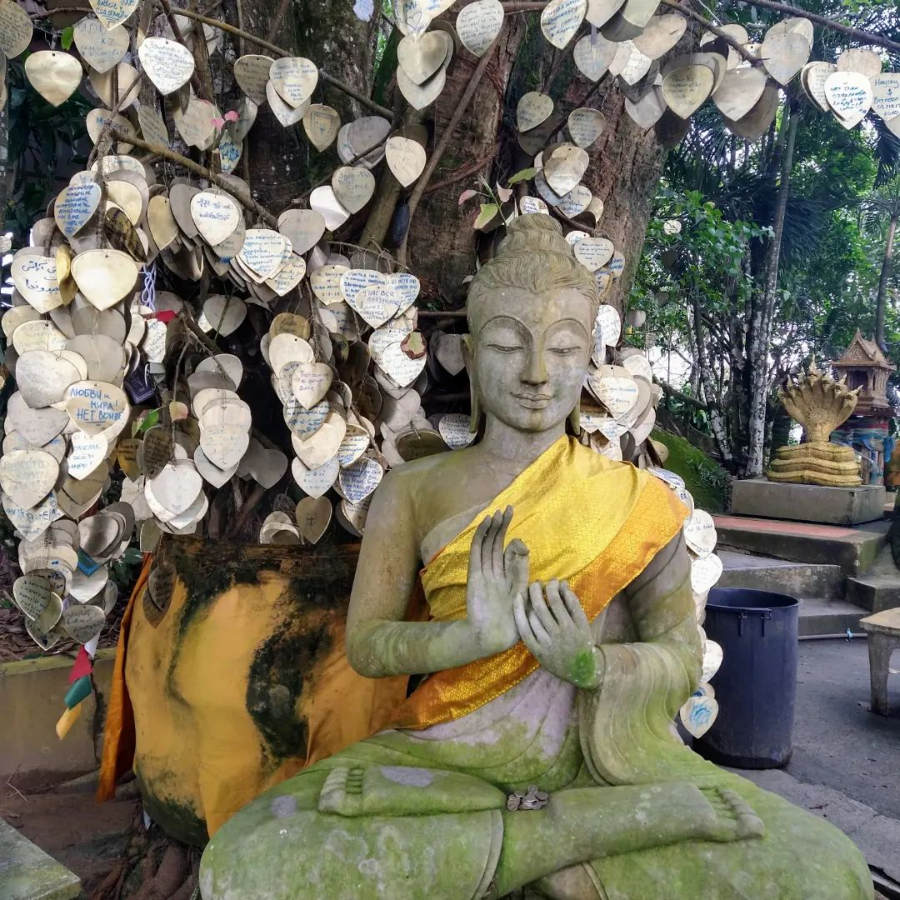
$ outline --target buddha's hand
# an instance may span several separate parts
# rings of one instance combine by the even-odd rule
[[[594,641],[589,623],[579,600],[567,583],[554,580],[544,585],[537,581],[529,586],[527,599],[522,594],[515,599],[514,611],[517,627],[522,640],[544,669],[582,689],[594,689],[599,686],[601,674],[597,664]]]
[[[529,570],[529,551],[521,540],[512,540],[504,550],[504,542],[513,513],[512,507],[507,507],[503,513],[498,512],[485,518],[477,528],[471,544],[467,584],[467,616],[475,645],[484,657],[508,649],[518,642],[519,636],[513,612],[513,600],[518,595],[523,595],[527,587]]]

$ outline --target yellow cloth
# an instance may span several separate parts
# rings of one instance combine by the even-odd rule
[[[669,488],[652,475],[633,466],[609,460],[571,438],[562,437],[525,470],[431,560],[421,574],[432,620],[445,621],[462,618],[466,613],[466,583],[471,540],[479,522],[488,514],[510,505],[515,508],[508,539],[521,538],[530,549],[530,580],[567,579],[581,601],[590,620],[597,616],[613,598],[643,570],[657,552],[677,534],[688,511]],[[393,721],[396,727],[421,728],[465,716],[514,686],[539,666],[537,661],[521,642],[508,651],[433,675],[423,682],[399,709]]]
[[[251,545],[230,548],[197,540],[167,540],[154,563],[173,566],[176,573],[168,606],[162,617],[148,617],[143,598],[152,566],[148,558],[123,619],[107,719],[98,800],[114,797],[116,778],[132,767],[138,775],[147,811],[170,835],[187,842],[201,843],[235,812],[263,791],[308,765],[380,730],[406,694],[406,678],[366,679],[351,669],[344,650],[345,606],[357,554],[356,547],[332,548],[318,554],[298,548]],[[196,591],[211,581],[216,586],[198,610]],[[319,594],[330,577],[335,594],[327,607]],[[327,576],[317,575],[323,565],[332,567]]]

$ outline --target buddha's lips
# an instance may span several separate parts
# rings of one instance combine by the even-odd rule
[[[512,395],[526,406],[531,406],[534,408],[544,408],[552,399],[551,395],[536,394],[538,395],[516,393]]]

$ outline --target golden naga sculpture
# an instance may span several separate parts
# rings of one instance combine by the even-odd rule
[[[811,484],[827,486],[851,486],[861,484],[859,464],[851,447],[829,442],[830,434],[850,417],[856,407],[860,388],[850,390],[843,379],[837,381],[818,369],[813,358],[808,373],[779,391],[778,395],[788,413],[804,427],[807,441],[798,445],[781,447],[777,450],[766,477],[773,481]]]

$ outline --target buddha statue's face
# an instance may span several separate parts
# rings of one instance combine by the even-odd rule
[[[483,412],[520,431],[541,432],[562,424],[578,403],[589,363],[593,320],[591,302],[574,288],[561,288],[549,293],[536,293],[516,288],[503,288],[481,301],[473,328],[468,360]]]

